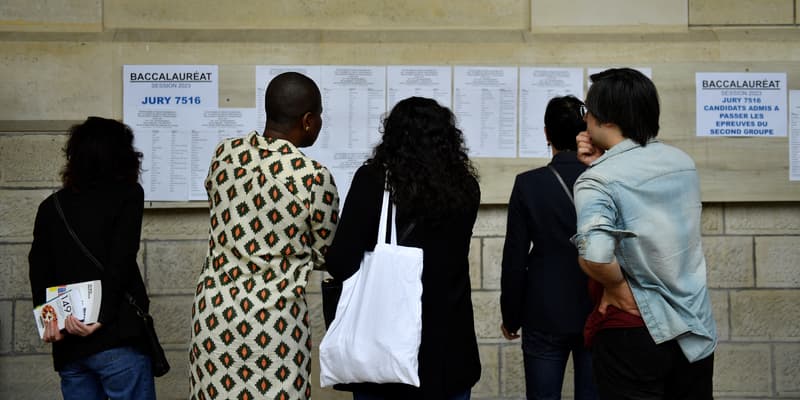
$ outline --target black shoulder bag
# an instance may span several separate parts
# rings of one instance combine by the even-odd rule
[[[142,326],[142,332],[147,340],[147,344],[152,367],[153,376],[160,377],[164,375],[171,369],[164,351],[160,343],[155,330],[153,318],[136,304],[135,300],[128,292],[124,292],[124,296],[127,301],[136,314],[136,318],[140,319]],[[97,268],[103,273],[104,267],[83,244],[72,229],[66,218],[62,209],[57,194],[53,195],[56,208],[70,235],[81,250]]]

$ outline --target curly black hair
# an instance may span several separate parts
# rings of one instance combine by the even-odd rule
[[[134,149],[133,142],[134,137],[131,128],[119,121],[98,117],[90,117],[85,121],[70,128],[68,140],[64,149],[67,162],[61,173],[62,181],[64,188],[79,189],[115,182],[127,182],[134,183],[139,180],[142,154]]]
[[[386,170],[388,183],[392,190],[392,201],[398,205],[398,214],[434,222],[456,211],[471,207],[480,202],[480,193],[477,183],[477,173],[467,154],[462,131],[456,127],[454,114],[447,108],[440,105],[433,99],[418,97],[410,97],[399,102],[383,120],[382,141],[376,146],[372,158],[367,162],[380,165]]]

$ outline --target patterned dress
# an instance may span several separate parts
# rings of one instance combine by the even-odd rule
[[[190,351],[191,399],[310,399],[311,341],[305,292],[308,276],[312,269],[322,265],[338,221],[338,194],[330,172],[323,166],[304,155],[289,141],[264,137],[255,131],[242,138],[225,140],[216,149],[205,184],[210,202],[210,249],[198,281],[192,312],[192,334]]]

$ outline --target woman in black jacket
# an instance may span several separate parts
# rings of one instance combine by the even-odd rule
[[[121,315],[125,291],[146,311],[149,303],[136,258],[139,247],[144,200],[143,188],[138,184],[141,154],[133,149],[133,133],[125,124],[109,119],[90,117],[84,122],[71,128],[65,151],[67,163],[62,173],[63,188],[45,199],[39,206],[35,221],[33,242],[29,257],[29,274],[34,306],[45,303],[47,287],[94,280],[102,281],[102,299],[97,323],[85,324],[71,315],[65,320],[65,329],[60,332],[54,320],[46,325],[43,340],[53,344],[54,367],[61,377],[61,388],[64,399],[156,399],[150,360],[145,352],[137,321]],[[56,199],[61,206],[65,218],[79,239],[103,266],[103,271],[93,264],[75,242],[56,208]]]
[[[413,97],[399,102],[384,121],[382,141],[376,147],[372,158],[357,170],[348,194],[335,238],[326,258],[328,272],[338,279],[346,279],[356,271],[365,252],[375,248],[385,180],[391,188],[392,202],[398,207],[397,229],[399,244],[423,249],[422,337],[419,353],[419,373],[421,384],[420,388],[399,384],[376,384],[368,382],[343,386],[354,393],[354,399],[468,399],[472,387],[480,378],[480,364],[474,326],[469,273],[468,256],[472,231],[480,201],[480,193],[475,171],[467,156],[461,131],[456,128],[453,113],[430,99]]]
[[[509,340],[517,339],[521,327],[527,399],[560,399],[563,380],[570,353],[573,357],[575,400],[592,400],[597,398],[592,380],[591,356],[583,341],[583,326],[592,307],[589,297],[587,277],[577,264],[577,251],[570,241],[576,230],[576,213],[571,199],[572,187],[577,178],[586,168],[577,158],[575,136],[586,128],[582,101],[572,96],[551,98],[547,106],[544,119],[546,137],[554,155],[548,166],[527,171],[516,177],[508,207],[508,219],[502,264],[501,287],[502,333]],[[554,172],[559,175],[564,187]]]

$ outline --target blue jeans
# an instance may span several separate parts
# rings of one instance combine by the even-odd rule
[[[385,400],[382,396],[359,392],[353,392],[353,400]],[[466,390],[465,392],[451,396],[442,400],[470,400],[471,390]]]
[[[117,347],[66,364],[59,373],[61,380],[61,389],[64,400],[105,400],[109,398],[113,400],[155,400],[155,388],[151,368],[150,357],[131,347]]]
[[[570,352],[573,358],[575,400],[594,400],[598,399],[593,381],[591,352],[583,346],[583,336],[579,334],[556,334],[523,329],[522,340],[526,385],[526,395],[528,400],[556,400],[561,399],[562,385]]]

